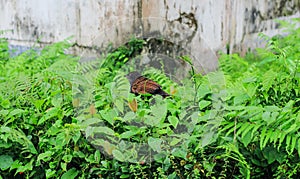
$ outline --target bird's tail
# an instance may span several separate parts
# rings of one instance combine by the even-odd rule
[[[160,90],[159,95],[160,95],[164,98],[171,96],[171,95],[162,90]]]

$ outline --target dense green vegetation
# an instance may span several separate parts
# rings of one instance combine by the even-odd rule
[[[124,75],[134,69],[128,64],[133,56],[138,55],[143,46],[143,40],[134,39],[127,44],[107,54],[104,59],[91,63],[78,63],[79,58],[64,53],[72,45],[66,41],[51,45],[38,52],[33,50],[27,51],[16,57],[10,57],[6,39],[0,38],[0,178],[160,178],[297,178],[300,174],[300,85],[300,28],[295,28],[296,20],[293,24],[281,23],[289,31],[287,36],[268,37],[261,34],[261,38],[265,39],[267,43],[266,47],[248,53],[244,58],[237,54],[221,55],[219,70],[204,76],[191,71],[190,76],[182,80],[180,84],[175,83],[157,69],[150,68],[144,71],[144,75],[160,83],[164,90],[172,94],[171,98],[135,96],[129,92],[129,84]],[[143,156],[138,154],[146,147],[142,145],[147,146]],[[188,56],[180,58],[190,63]]]

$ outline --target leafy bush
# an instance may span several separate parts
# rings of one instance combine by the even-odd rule
[[[76,57],[64,53],[72,45],[66,41],[51,45],[38,52],[31,50],[15,57],[9,57],[8,44],[5,39],[0,39],[0,124],[0,178],[164,178],[274,178],[295,178],[300,175],[300,138],[299,134],[300,118],[300,99],[299,92],[300,70],[299,64],[300,48],[300,29],[291,24],[283,23],[290,33],[286,36],[269,37],[261,35],[267,42],[266,47],[249,54],[244,58],[236,54],[220,56],[220,70],[203,76],[192,71],[190,76],[182,80],[180,84],[175,83],[157,69],[147,69],[143,74],[163,85],[163,89],[172,94],[171,98],[136,96],[129,93],[129,85],[124,75],[133,69],[126,64],[131,58],[139,54],[145,41],[134,39],[127,44],[107,54],[104,60],[93,63],[82,64]],[[146,144],[149,155],[137,156],[138,144]],[[90,95],[90,99],[79,97],[83,93]],[[87,82],[93,86],[82,86],[82,81]],[[186,62],[191,63],[189,57],[182,57]],[[125,145],[127,142],[135,145]],[[112,143],[107,143],[107,138]]]

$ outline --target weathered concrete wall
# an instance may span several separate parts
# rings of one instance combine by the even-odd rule
[[[145,37],[165,38],[185,48],[195,59],[199,64],[209,70],[213,70],[216,66],[216,61],[212,59],[211,49],[215,52],[219,50],[226,51],[226,44],[229,44],[230,52],[235,51],[245,52],[248,48],[256,47],[260,42],[257,36],[258,32],[263,32],[270,36],[279,32],[275,19],[289,19],[295,17],[300,17],[300,0],[251,0],[247,1],[217,0],[191,0],[187,1],[181,0],[109,0],[95,0],[91,1],[81,0],[47,0],[43,1],[39,0],[0,0],[0,30],[12,30],[2,35],[9,39],[12,44],[28,46],[35,42],[39,39],[42,44],[60,41],[68,37],[72,36],[79,48],[96,46],[100,48],[105,47],[111,42],[117,45],[126,43],[132,36]]]

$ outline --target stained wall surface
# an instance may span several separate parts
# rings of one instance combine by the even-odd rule
[[[8,38],[11,44],[15,45],[30,46],[38,41],[42,45],[60,41],[72,36],[72,41],[75,42],[79,53],[81,53],[80,49],[91,47],[105,48],[108,44],[112,43],[117,46],[125,43],[132,37],[146,37],[165,38],[176,44],[185,48],[191,55],[195,57],[197,63],[209,71],[215,69],[217,65],[215,58],[210,56],[212,52],[214,53],[220,50],[232,52],[237,51],[245,53],[248,48],[253,48],[261,45],[261,39],[258,38],[258,33],[262,32],[268,35],[272,35],[280,33],[276,19],[283,19],[300,18],[300,0],[249,0],[245,1],[219,0],[143,0],[95,0],[91,1],[81,0],[5,0],[0,0],[0,30],[9,30],[1,35]]]

